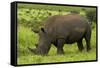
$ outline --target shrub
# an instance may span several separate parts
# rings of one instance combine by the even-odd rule
[[[84,12],[86,12],[86,16],[90,22],[96,22],[96,9],[88,9]]]

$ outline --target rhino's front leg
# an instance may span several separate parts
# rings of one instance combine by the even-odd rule
[[[64,47],[64,39],[58,39],[57,42],[57,54],[64,54],[63,45]]]
[[[83,46],[82,39],[81,40],[77,42],[77,44],[79,51],[81,51],[82,52],[84,48]]]

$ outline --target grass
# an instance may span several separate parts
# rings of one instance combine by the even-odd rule
[[[78,48],[76,43],[72,44],[65,44],[64,49],[65,54],[63,55],[57,55],[56,49],[52,44],[52,46],[47,56],[45,56],[35,55],[28,50],[28,47],[33,48],[35,48],[35,44],[38,43],[38,34],[37,34],[33,32],[32,32],[30,28],[38,29],[43,24],[45,24],[41,21],[43,21],[51,15],[49,14],[53,15],[57,15],[61,14],[62,15],[66,15],[72,11],[76,11],[80,12],[80,15],[85,16],[86,13],[85,12],[86,9],[90,9],[91,8],[82,7],[60,6],[55,7],[48,5],[49,6],[41,5],[36,6],[38,5],[29,4],[31,5],[27,4],[18,4],[18,13],[17,11],[18,17],[18,24],[17,41],[17,61],[18,65],[27,64],[32,64],[47,63],[64,62],[82,61],[95,60],[96,60],[96,29],[94,25],[95,25],[93,22],[93,26],[91,39],[91,48],[92,48],[90,52],[86,52],[86,46],[85,46],[86,44],[84,39],[83,42],[85,48],[83,52],[79,52]],[[58,11],[61,10],[60,12]],[[41,9],[42,8],[44,9]]]
[[[63,55],[57,55],[56,50],[56,48],[52,45],[51,49],[50,50],[48,55],[46,56],[35,55],[29,51],[28,51],[27,47],[35,48],[35,43],[39,42],[38,41],[38,34],[35,33],[31,31],[31,29],[26,27],[20,26],[18,28],[18,38],[17,43],[18,41],[17,49],[18,47],[17,54],[18,55],[17,58],[18,56],[17,61],[18,65],[25,64],[34,64],[45,63],[49,63],[62,62],[66,62],[81,61],[96,60],[96,28],[92,29],[91,44],[91,48],[92,48],[90,52],[86,52],[86,47],[85,50],[83,52],[79,52],[78,47],[77,49],[77,45],[76,43],[72,44],[65,44],[64,48],[65,54]],[[84,48],[85,46],[85,40],[83,40]]]

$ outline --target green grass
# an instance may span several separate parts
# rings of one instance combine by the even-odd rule
[[[18,48],[17,51],[18,56],[17,61],[18,65],[25,64],[32,64],[45,63],[49,63],[62,62],[66,62],[81,61],[96,60],[96,28],[92,29],[91,44],[91,48],[92,48],[90,52],[86,52],[85,41],[84,39],[83,42],[85,49],[83,52],[79,52],[78,47],[77,49],[77,45],[76,43],[72,44],[65,44],[64,49],[65,54],[63,55],[57,55],[56,50],[56,48],[52,45],[51,49],[50,50],[48,55],[46,56],[35,55],[28,50],[27,47],[35,48],[35,43],[39,42],[38,41],[38,34],[35,33],[31,31],[31,29],[26,27],[20,26],[18,28],[18,38],[17,43],[18,41],[17,48]]]
[[[65,44],[64,46],[64,50],[65,54],[63,55],[57,55],[56,49],[52,44],[52,46],[47,56],[45,56],[35,55],[28,50],[28,47],[33,48],[35,48],[35,44],[38,43],[39,35],[31,31],[31,28],[39,30],[38,29],[43,26],[44,22],[50,15],[50,14],[53,15],[66,15],[70,13],[72,11],[76,11],[80,12],[80,15],[86,17],[86,13],[85,11],[86,9],[90,9],[91,8],[81,7],[64,6],[55,6],[57,7],[50,5],[52,6],[48,5],[37,5],[29,4],[31,5],[27,4],[18,4],[18,10],[17,14],[18,24],[17,41],[17,61],[18,65],[25,64],[32,64],[47,63],[64,62],[82,61],[95,60],[96,60],[96,29],[95,22],[93,22],[92,27],[93,28],[92,31],[91,42],[91,46],[92,50],[90,52],[86,52],[86,46],[85,46],[86,44],[84,38],[83,40],[84,48],[85,48],[83,52],[79,52],[78,48],[76,43],[72,44]],[[62,11],[59,11],[60,10]]]
[[[17,47],[18,51],[17,49],[18,52],[17,53],[18,57],[23,56],[25,56],[29,54],[30,53],[27,49],[27,47],[34,47],[35,43],[39,42],[38,41],[38,35],[32,32],[31,29],[30,29],[26,27],[26,28],[22,26],[20,27],[19,25],[18,30],[18,35],[17,33],[18,38],[17,40],[18,44]]]

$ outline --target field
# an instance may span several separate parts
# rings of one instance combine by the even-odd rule
[[[83,52],[79,52],[78,47],[77,49],[77,45],[76,43],[72,44],[65,44],[64,47],[65,54],[63,55],[57,55],[56,50],[56,49],[52,43],[52,46],[50,50],[48,55],[46,56],[35,55],[28,50],[28,47],[33,48],[35,48],[35,44],[39,42],[38,41],[39,37],[37,33],[32,32],[31,28],[32,30],[33,28],[39,30],[39,28],[43,27],[44,22],[43,21],[48,18],[48,17],[52,15],[56,15],[60,14],[61,15],[65,15],[71,13],[71,11],[77,8],[77,10],[75,10],[75,14],[76,12],[76,11],[81,15],[85,17],[86,17],[85,13],[83,9],[84,8],[75,7],[71,8],[73,7],[68,7],[65,10],[61,11],[62,9],[66,8],[66,7],[62,7],[61,6],[56,7],[56,10],[50,10],[54,7],[50,7],[50,5],[48,10],[48,8],[42,9],[41,10],[38,6],[38,9],[35,8],[31,8],[37,5],[29,5],[31,6],[25,5],[24,6],[20,4],[18,6],[18,13],[17,11],[18,17],[17,16],[18,20],[18,24],[17,31],[18,29],[17,35],[17,39],[18,37],[17,42],[18,42],[17,47],[17,61],[18,65],[25,64],[30,64],[47,63],[64,62],[82,61],[95,60],[96,60],[96,24],[94,21],[93,24],[90,26],[92,26],[92,30],[91,43],[91,48],[92,48],[90,52],[86,52],[86,48],[85,44],[86,46],[85,40],[83,40],[84,48],[85,48]],[[60,7],[61,7],[60,11],[58,8]],[[41,7],[42,8],[45,6]]]

